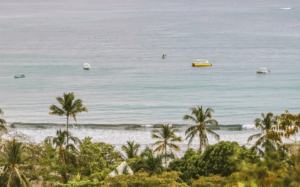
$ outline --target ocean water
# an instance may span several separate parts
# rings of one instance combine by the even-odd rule
[[[260,114],[270,112],[281,115],[286,109],[293,113],[300,113],[300,54],[300,0],[258,0],[248,1],[226,0],[194,0],[186,1],[176,0],[150,1],[142,0],[138,1],[130,0],[121,1],[95,0],[53,0],[49,1],[41,0],[0,0],[0,107],[6,113],[3,117],[7,122],[46,123],[66,123],[66,118],[48,115],[50,104],[58,104],[55,98],[69,92],[74,92],[75,96],[82,99],[89,112],[78,115],[78,123],[109,124],[192,124],[181,119],[186,114],[190,114],[189,108],[199,105],[214,108],[213,118],[221,124],[240,124],[251,125]],[[92,136],[97,140],[112,134],[116,141],[108,136],[104,141],[118,143],[132,139],[132,136],[140,136],[136,139],[146,144],[150,142],[145,136],[151,131],[117,131],[108,132],[100,130],[74,128],[73,132],[79,136]],[[46,136],[56,134],[54,129],[20,129],[14,130],[30,135],[35,134],[34,139],[39,142]],[[253,131],[243,131],[235,133],[225,131],[221,133],[224,140],[235,140],[242,144],[246,143],[245,135]],[[214,66],[207,68],[191,68],[191,62],[195,59],[208,59]],[[267,67],[272,73],[265,75],[256,75],[256,71],[261,67]],[[83,63],[90,63],[92,68],[88,71],[82,70]],[[14,75],[26,74],[24,79],[15,79]],[[161,58],[162,54],[167,54],[166,60]]]

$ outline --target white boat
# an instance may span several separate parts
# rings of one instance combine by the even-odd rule
[[[260,70],[259,70],[255,73],[260,74],[266,74],[271,72],[265,67],[261,67]]]
[[[89,63],[84,63],[83,66],[84,71],[85,70],[89,70],[91,66],[90,65]]]

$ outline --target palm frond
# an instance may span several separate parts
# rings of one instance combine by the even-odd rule
[[[159,152],[163,152],[164,148],[164,144],[163,144],[159,146],[154,150],[154,153]]]
[[[248,139],[247,141],[248,143],[254,139],[259,138],[262,136],[262,133],[258,133],[258,134],[251,135]]]
[[[182,142],[183,141],[181,137],[174,137],[169,141],[174,142]]]
[[[157,141],[151,145],[154,146],[159,145],[164,143],[164,141]]]
[[[216,133],[209,129],[206,129],[207,132],[211,135],[218,141],[220,140],[220,136]]]
[[[265,139],[265,136],[260,137],[257,141],[256,141],[252,147],[257,147],[261,145]]]
[[[1,118],[0,120],[0,131],[4,132],[5,133],[9,132],[8,131],[5,125],[3,124],[1,124]]]
[[[5,125],[6,123],[6,121],[5,120],[0,118],[0,123],[1,125]]]
[[[49,114],[54,115],[62,116],[66,114],[64,110],[61,109],[55,105],[51,105],[50,108],[51,112],[49,112]]]
[[[218,126],[218,122],[217,121],[213,119],[208,119],[210,120],[207,120],[203,123],[206,125],[213,125]]]
[[[211,108],[207,108],[205,112],[204,116],[209,118],[210,119],[212,117],[211,114],[212,113],[215,111]]]
[[[192,121],[196,123],[198,123],[198,121],[193,117],[189,115],[185,115],[183,118],[183,120],[188,120]]]
[[[196,126],[192,126],[188,128],[185,132],[185,136],[186,135],[195,130],[198,126],[199,125],[194,125]]]
[[[174,145],[176,144],[169,143],[168,146],[176,151],[180,151],[180,146]]]
[[[59,104],[63,106],[65,104],[65,100],[61,97],[56,97],[56,101],[57,100]]]
[[[194,138],[197,132],[198,132],[197,129],[194,129],[194,130],[188,133],[186,137],[186,140],[189,139],[188,146],[190,145]]]

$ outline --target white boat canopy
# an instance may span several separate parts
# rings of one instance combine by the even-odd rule
[[[205,59],[195,59],[194,62],[199,63],[209,63],[209,61]]]

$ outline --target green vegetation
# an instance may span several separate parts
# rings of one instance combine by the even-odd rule
[[[68,131],[69,117],[73,117],[73,118],[77,123],[76,115],[79,113],[84,112],[82,111],[88,112],[88,110],[87,108],[83,106],[82,101],[81,99],[77,99],[74,101],[75,98],[74,93],[67,93],[69,94],[64,93],[63,98],[61,97],[57,97],[56,99],[62,107],[63,108],[60,108],[55,105],[51,105],[49,109],[51,110],[50,115],[66,116],[67,118],[67,133]],[[68,136],[67,138],[67,143],[68,141]]]
[[[134,158],[138,156],[138,154],[137,153],[140,147],[140,144],[135,144],[134,141],[132,142],[127,141],[127,146],[123,145],[122,148],[123,152],[124,150],[126,154],[128,159]]]
[[[191,108],[192,114],[183,116],[183,120],[190,120],[196,124],[188,128],[185,133],[189,146],[195,137],[199,136],[199,150],[187,149],[182,158],[175,158],[174,152],[180,150],[180,146],[175,143],[181,143],[183,138],[176,136],[177,129],[168,125],[163,125],[158,129],[152,131],[152,138],[158,140],[153,144],[154,150],[147,147],[139,153],[141,146],[135,142],[126,142],[122,147],[125,156],[112,145],[102,142],[92,142],[90,136],[80,140],[72,135],[68,130],[69,117],[76,119],[76,114],[87,110],[80,99],[74,100],[74,93],[64,94],[64,98],[56,98],[62,106],[61,109],[52,104],[50,114],[67,116],[67,130],[57,130],[55,137],[47,137],[43,143],[37,145],[18,135],[10,139],[1,139],[0,150],[0,187],[30,187],[34,186],[49,187],[68,187],[117,186],[122,187],[151,186],[166,187],[170,186],[177,187],[256,187],[276,187],[280,186],[293,187],[300,187],[300,144],[296,141],[290,144],[284,144],[281,139],[295,137],[300,128],[300,114],[293,115],[287,111],[275,117],[271,112],[254,120],[255,126],[260,129],[261,133],[252,135],[248,138],[248,142],[255,141],[254,145],[249,149],[244,146],[240,146],[237,142],[220,142],[209,146],[207,133],[212,135],[215,139],[219,140],[219,135],[208,129],[206,125],[218,125],[217,121],[212,118],[211,114],[213,111],[210,107],[205,110],[201,107]],[[0,131],[6,133],[5,120],[0,118]],[[0,108],[0,115],[4,114]]]
[[[5,120],[0,118],[0,131],[4,132],[8,132],[7,131],[6,125],[5,127],[6,121]],[[0,115],[4,115],[4,113],[2,109],[0,107]]]
[[[253,138],[259,138],[253,146],[252,149],[263,155],[263,152],[274,151],[276,150],[276,143],[282,143],[282,141],[280,135],[275,131],[274,130],[277,124],[277,120],[274,118],[272,113],[269,113],[265,116],[262,112],[261,117],[262,115],[262,119],[258,118],[255,119],[255,127],[261,129],[261,133],[260,133],[253,135],[248,138],[248,142],[252,141]],[[260,147],[264,149],[264,151],[259,148]]]
[[[149,172],[149,176],[153,175],[155,172],[155,174],[159,174],[163,173],[164,169],[162,165],[162,161],[163,157],[162,155],[154,155],[154,151],[151,149],[147,147],[141,154],[139,158],[137,160],[132,166],[134,170],[135,171],[139,171],[137,170],[143,169],[148,172]]]
[[[179,130],[175,128],[171,127],[167,124],[168,125],[163,125],[162,124],[160,132],[159,130],[153,130],[152,133],[152,138],[155,139],[160,139],[152,145],[155,146],[157,146],[154,152],[160,152],[160,153],[164,158],[165,162],[165,166],[167,166],[167,158],[174,158],[174,155],[173,150],[178,151],[180,151],[180,147],[177,145],[173,143],[178,142],[182,142],[182,138],[175,135],[175,132],[179,132]],[[169,148],[170,152],[168,152],[167,148]]]
[[[149,177],[148,173],[142,172],[138,172],[134,175],[121,175],[114,177],[109,177],[105,180],[104,187],[108,187],[109,186],[114,187],[118,186],[119,187],[136,187],[140,186],[147,187],[186,187],[187,185],[183,183],[178,182],[179,177],[178,177],[180,173],[173,171],[171,172],[164,172],[163,174],[159,175],[153,175]]]
[[[22,169],[26,170],[24,165],[23,165],[25,160],[30,156],[25,153],[29,153],[26,151],[26,147],[21,144],[23,143],[18,142],[14,139],[11,141],[6,141],[1,152],[2,159],[1,162],[4,166],[5,169],[1,177],[2,178],[1,182],[1,186],[14,187],[14,186],[23,187],[31,187],[31,185],[26,177],[25,173],[21,171]]]
[[[210,118],[212,118],[211,112],[215,112],[211,108],[207,108],[205,112],[204,111],[202,106],[200,107],[198,106],[197,108],[193,107],[189,109],[192,111],[191,115],[185,115],[182,120],[189,120],[197,124],[188,128],[185,133],[186,135],[186,139],[189,139],[188,145],[190,145],[196,135],[198,134],[200,143],[199,149],[200,151],[205,148],[208,144],[208,142],[207,133],[211,134],[215,139],[219,140],[219,135],[214,132],[206,127],[208,125],[214,125],[218,126],[218,122],[215,120]]]

